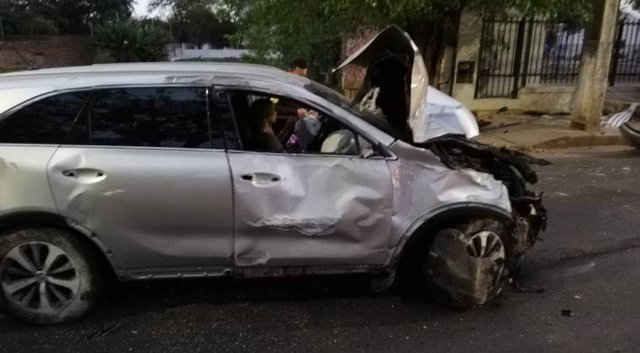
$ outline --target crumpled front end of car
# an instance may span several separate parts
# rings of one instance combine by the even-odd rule
[[[457,306],[473,306],[485,304],[499,294],[504,283],[516,274],[518,261],[535,243],[539,234],[546,226],[546,211],[542,204],[541,195],[529,188],[537,182],[537,175],[530,165],[549,163],[515,151],[497,148],[468,139],[463,135],[446,135],[421,144],[398,141],[390,148],[398,158],[389,162],[394,190],[393,240],[394,249],[389,269],[410,281],[420,278],[426,279],[429,285],[445,303]],[[381,285],[391,282],[393,278],[385,278]]]
[[[504,184],[508,190],[513,220],[509,253],[513,255],[511,260],[515,261],[533,247],[540,232],[546,230],[547,220],[547,213],[542,203],[542,194],[532,190],[531,186],[537,183],[538,177],[531,165],[545,165],[550,164],[548,161],[534,158],[520,152],[503,148],[499,148],[454,135],[450,135],[434,139],[421,146],[431,151],[439,157],[443,164],[453,170],[470,169],[489,174]]]

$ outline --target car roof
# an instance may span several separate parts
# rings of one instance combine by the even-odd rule
[[[165,62],[161,63],[142,63],[102,64],[83,66],[41,69],[0,74],[0,89],[15,89],[42,88],[46,87],[52,90],[57,90],[109,85],[125,85],[175,83],[213,83],[216,77],[235,78],[250,81],[270,81],[302,86],[310,82],[308,79],[294,75],[274,67],[261,65],[237,63],[214,63],[192,62],[186,63]]]

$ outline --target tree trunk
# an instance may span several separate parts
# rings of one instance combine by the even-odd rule
[[[593,18],[585,32],[579,79],[578,85],[573,98],[573,109],[572,126],[586,130],[594,130],[598,129],[609,82],[608,78],[613,50],[619,6],[619,0],[593,0]]]

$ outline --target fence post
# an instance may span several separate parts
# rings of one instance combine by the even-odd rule
[[[516,43],[516,49],[514,57],[513,75],[514,77],[512,94],[512,98],[517,98],[518,94],[521,67],[522,57],[522,53],[524,41],[524,32],[526,23],[524,18],[522,18],[518,25]]]
[[[526,47],[524,57],[524,64],[521,85],[520,83],[520,87],[525,87],[527,83],[530,63],[531,52],[531,48],[533,45],[532,41],[534,22],[532,18],[528,23],[527,38],[525,43]]]
[[[474,99],[480,98],[479,91],[483,89],[485,77],[484,73],[485,47],[486,43],[485,42],[485,30],[488,19],[483,17],[482,24],[480,43],[480,49],[479,54],[477,71],[476,82],[474,93]]]

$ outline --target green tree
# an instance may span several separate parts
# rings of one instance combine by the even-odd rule
[[[0,15],[1,29],[5,35],[12,34],[51,34],[55,33],[66,34],[87,34],[91,32],[91,27],[124,20],[131,16],[132,5],[134,0],[0,0]]]
[[[244,43],[256,53],[251,61],[282,65],[299,56],[307,59],[316,78],[323,78],[338,61],[342,39],[364,27],[383,27],[390,24],[398,24],[407,30],[420,48],[432,75],[436,72],[446,46],[456,46],[458,29],[463,11],[472,11],[480,15],[499,16],[504,15],[553,17],[564,20],[586,21],[591,13],[592,0],[322,0],[306,1],[274,0],[154,0],[154,6],[168,6],[176,13],[183,13],[190,3],[206,4],[220,12],[224,11],[228,19],[236,23],[238,30],[234,35],[235,42]]]
[[[188,42],[201,46],[206,43],[210,44],[213,48],[220,48],[232,45],[229,36],[237,31],[235,24],[221,6],[215,2],[203,0],[154,0],[149,4],[152,9],[159,7],[171,7],[172,13],[168,21],[171,22],[172,34],[178,42]]]
[[[0,36],[9,35],[34,35],[57,34],[58,29],[53,21],[40,14],[29,12],[27,8],[22,4],[18,2],[9,0],[0,0]]]
[[[145,62],[160,61],[166,58],[166,45],[169,41],[167,32],[159,26],[152,23],[141,21],[130,20],[101,26],[96,31],[95,40],[97,47],[107,50],[116,62]]]

